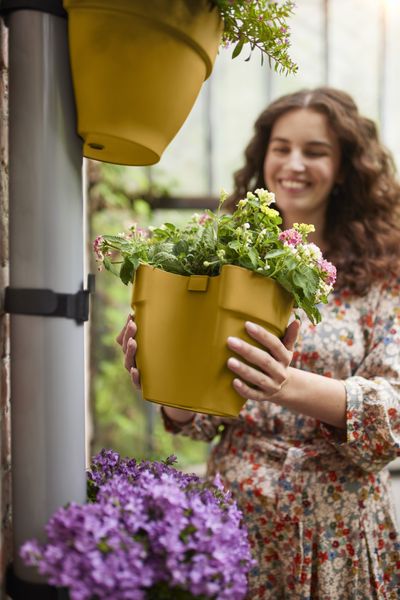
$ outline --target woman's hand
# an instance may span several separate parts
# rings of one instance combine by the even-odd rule
[[[131,380],[133,384],[137,389],[141,389],[139,372],[137,368],[135,358],[137,350],[137,344],[135,338],[137,331],[137,327],[133,316],[129,315],[126,323],[116,339],[117,343],[121,345],[124,355],[124,365],[130,374]],[[194,413],[187,410],[165,406],[163,409],[166,415],[172,420],[180,424],[185,424],[192,420]]]
[[[115,340],[121,345],[124,355],[124,365],[130,374],[131,380],[133,384],[136,388],[140,389],[140,377],[139,372],[136,366],[135,358],[137,349],[137,345],[135,338],[137,331],[137,327],[131,314],[129,316],[125,325]]]
[[[246,361],[242,361],[232,357],[228,359],[228,366],[238,377],[233,380],[233,384],[237,392],[244,398],[260,401],[273,400],[274,396],[278,395],[287,383],[290,375],[289,367],[292,359],[294,345],[298,335],[300,324],[296,319],[289,326],[282,341],[262,327],[250,322],[246,322],[245,327],[249,335],[263,346],[265,350],[260,349],[238,338],[229,337],[227,342],[229,348]]]

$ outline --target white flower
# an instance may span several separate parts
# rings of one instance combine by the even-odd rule
[[[269,206],[270,204],[275,202],[275,194],[264,189],[260,188],[255,190],[255,192],[258,196],[261,202],[266,204]]]
[[[303,251],[305,256],[315,260],[319,260],[322,259],[322,253],[320,249],[316,244],[312,243],[308,243],[308,244],[303,245]]]
[[[220,192],[220,202],[221,204],[225,202],[229,195],[227,191],[226,190],[222,188]]]
[[[250,224],[247,222],[243,224],[243,228],[246,230],[250,229],[251,225],[250,227]]]
[[[301,246],[299,245],[296,247],[290,244],[286,241],[284,241],[283,245],[294,255],[300,254],[299,253],[300,248],[301,250]]]
[[[320,301],[323,296],[328,296],[332,290],[333,289],[333,285],[328,284],[324,281],[322,279],[319,283],[319,285],[318,290],[316,294],[316,304]]]

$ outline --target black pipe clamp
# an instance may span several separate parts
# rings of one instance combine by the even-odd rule
[[[7,313],[25,315],[55,317],[62,317],[75,320],[79,325],[89,319],[89,298],[91,293],[94,293],[95,285],[95,275],[89,274],[87,288],[80,290],[74,294],[60,293],[55,292],[49,289],[15,288],[7,287],[5,290],[4,311]]]

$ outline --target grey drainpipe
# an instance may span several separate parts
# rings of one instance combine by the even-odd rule
[[[33,569],[24,566],[18,555],[19,546],[29,538],[44,538],[44,525],[55,510],[71,501],[84,502],[86,497],[85,460],[85,388],[84,321],[87,317],[87,292],[79,292],[84,282],[84,198],[82,186],[82,143],[76,133],[76,121],[68,55],[67,24],[60,1],[31,2],[2,2],[1,8],[9,28],[10,132],[10,288],[6,293],[6,310],[11,313],[11,391],[14,560],[10,597],[23,599],[52,597],[39,586],[31,596],[29,582],[40,581]]]

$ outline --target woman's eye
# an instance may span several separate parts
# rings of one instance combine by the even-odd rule
[[[289,152],[289,149],[285,147],[276,147],[272,148],[272,151],[276,153],[284,154]]]
[[[305,153],[307,157],[308,156],[309,156],[313,158],[326,156],[326,154],[325,152],[317,151],[308,151]]]

